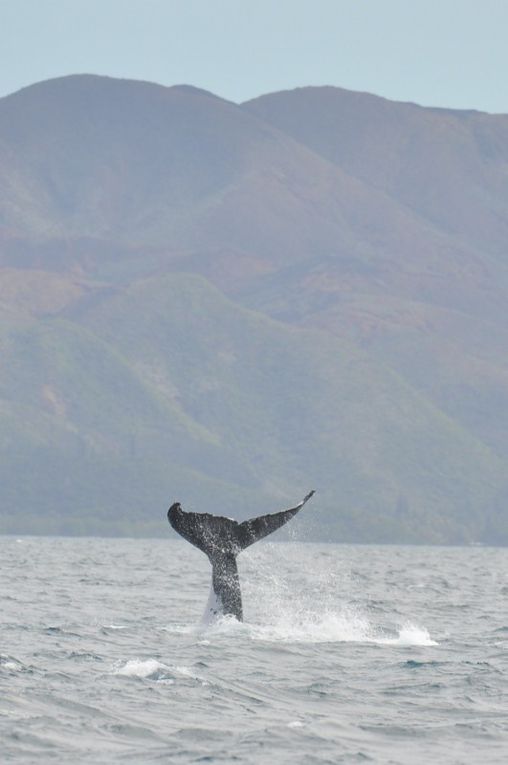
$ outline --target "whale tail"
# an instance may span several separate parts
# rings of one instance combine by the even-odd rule
[[[207,555],[212,565],[212,586],[216,601],[216,612],[221,611],[225,614],[233,614],[240,622],[242,618],[242,604],[236,557],[242,550],[277,530],[291,519],[313,495],[313,490],[296,506],[284,511],[256,517],[240,523],[230,518],[204,513],[184,512],[178,502],[174,503],[168,511],[168,519],[170,524],[180,535]]]

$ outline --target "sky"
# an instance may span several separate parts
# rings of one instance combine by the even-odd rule
[[[374,93],[394,100],[411,101],[427,105],[508,113],[508,0],[0,0],[0,97],[37,81],[82,72],[153,81],[164,85],[191,84],[238,103],[265,93],[308,85],[331,85]]]

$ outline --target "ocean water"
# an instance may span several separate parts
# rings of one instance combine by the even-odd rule
[[[508,762],[508,550],[492,548],[447,548],[355,546],[260,542],[239,556],[246,622],[223,619],[212,625],[199,624],[209,590],[210,568],[205,556],[183,541],[0,537],[0,762],[5,763],[253,763],[385,763],[407,765],[412,763],[491,764]]]

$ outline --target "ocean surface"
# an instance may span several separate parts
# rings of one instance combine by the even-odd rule
[[[131,539],[0,537],[0,762],[5,763],[253,763],[298,763],[491,764],[508,763],[508,550],[493,548],[446,548],[259,543],[239,556],[245,623],[226,618],[207,626],[200,623],[209,590],[210,568],[206,557],[186,543],[173,540],[135,540]]]

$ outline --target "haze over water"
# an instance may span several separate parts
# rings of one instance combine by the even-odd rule
[[[210,568],[205,556],[179,540],[152,540],[1,537],[0,696],[0,737],[3,763],[150,763],[154,762],[289,763],[505,763],[508,746],[506,673],[508,668],[508,549],[389,547],[261,543],[239,557],[246,622],[223,620],[212,626],[199,625],[208,594]]]

